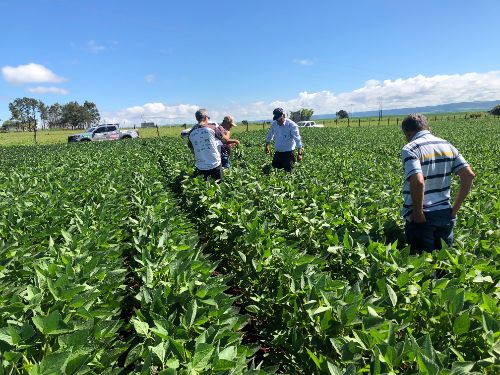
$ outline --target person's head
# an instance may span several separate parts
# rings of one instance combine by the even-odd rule
[[[420,114],[411,114],[404,118],[401,125],[403,133],[404,133],[407,140],[410,141],[413,136],[417,133],[423,130],[430,130],[427,119],[424,115]]]
[[[285,120],[285,114],[282,108],[275,108],[273,111],[273,120],[277,121],[279,124],[283,124]]]
[[[196,119],[198,122],[199,123],[203,123],[208,122],[208,121],[210,118],[206,109],[202,108],[202,109],[197,110],[195,114]]]
[[[221,125],[227,130],[231,130],[232,127],[236,125],[234,121],[234,118],[230,115],[226,115],[223,120]]]

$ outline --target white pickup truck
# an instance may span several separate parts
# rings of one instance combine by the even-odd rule
[[[325,126],[322,124],[317,124],[313,121],[300,121],[298,122],[297,123],[298,127],[316,128],[322,128]]]
[[[89,128],[83,133],[72,135],[68,137],[68,142],[81,142],[96,141],[115,140],[126,139],[139,138],[139,134],[137,130],[132,130],[124,131],[120,130],[118,124],[106,124]]]

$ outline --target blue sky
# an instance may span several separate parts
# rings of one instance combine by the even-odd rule
[[[0,120],[9,119],[8,104],[18,97],[35,97],[47,104],[92,101],[97,105],[103,120],[129,125],[147,120],[162,124],[193,122],[196,108],[207,107],[217,121],[230,112],[238,121],[270,118],[274,107],[281,106],[290,111],[303,107],[313,108],[316,114],[333,113],[342,108],[353,112],[377,109],[381,100],[385,109],[466,101],[500,99],[500,28],[498,24],[500,1],[426,0],[415,2],[389,0],[336,2],[332,1],[218,1],[40,0],[0,1],[1,17],[0,30]]]

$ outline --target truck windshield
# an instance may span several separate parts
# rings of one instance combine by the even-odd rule
[[[87,129],[86,128],[85,133],[91,133],[97,128],[93,127],[92,127]]]

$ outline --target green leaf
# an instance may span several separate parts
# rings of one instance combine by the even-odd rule
[[[468,313],[463,313],[457,317],[454,322],[453,327],[454,334],[457,336],[468,332],[470,327],[470,319]]]
[[[464,375],[469,374],[473,371],[472,370],[476,363],[474,362],[453,362],[452,366],[451,373],[450,375]]]
[[[321,364],[317,356],[308,348],[306,348],[306,350],[310,357],[316,365],[318,369],[321,369]]]
[[[235,346],[229,346],[219,353],[218,357],[219,359],[223,359],[231,361],[235,359],[237,351]]]
[[[260,309],[258,306],[254,305],[249,305],[245,307],[245,310],[250,313],[257,313],[261,310]]]
[[[194,369],[198,371],[201,371],[205,370],[210,362],[210,360],[215,349],[211,344],[203,343],[199,343],[196,347],[193,359],[192,361]]]
[[[396,279],[396,282],[399,288],[402,288],[408,284],[409,280],[409,273],[407,272],[403,272],[403,273],[399,275]]]
[[[66,365],[72,352],[64,352],[60,353],[56,352],[57,353],[51,353],[44,356],[39,364],[36,364],[29,372],[30,375],[44,375],[49,374],[53,375],[66,374]]]
[[[166,365],[168,368],[175,369],[179,368],[180,364],[179,365],[179,360],[176,358],[171,358],[166,361]]]
[[[349,304],[341,307],[341,311],[340,318],[343,325],[347,325],[351,324],[354,320],[358,312],[358,305],[355,303],[351,304]]]
[[[168,346],[168,342],[160,342],[159,344],[150,348],[153,353],[159,358],[162,364],[164,364],[165,360],[166,352],[166,346]]]
[[[191,327],[195,321],[198,307],[197,304],[196,299],[194,299],[188,306],[185,317],[185,320],[188,327]]]
[[[494,298],[488,295],[483,292],[482,295],[482,302],[480,305],[485,311],[491,314],[495,313],[497,310],[497,299]]]
[[[137,333],[139,333],[139,334],[147,337],[149,333],[149,326],[147,322],[144,322],[139,320],[133,317],[132,322]]]
[[[397,302],[397,295],[389,284],[386,284],[386,287],[387,293],[389,297],[393,307],[396,306]]]
[[[437,375],[439,372],[439,366],[431,359],[423,353],[422,352],[417,354],[417,362],[420,372],[430,375]]]
[[[462,311],[464,304],[464,292],[465,291],[461,290],[453,297],[453,299],[449,305],[450,311],[453,315],[457,315],[458,314]]]
[[[47,316],[35,316],[31,319],[40,332],[44,334],[57,334],[64,333],[69,331],[63,323],[61,316],[59,311],[53,311]]]

